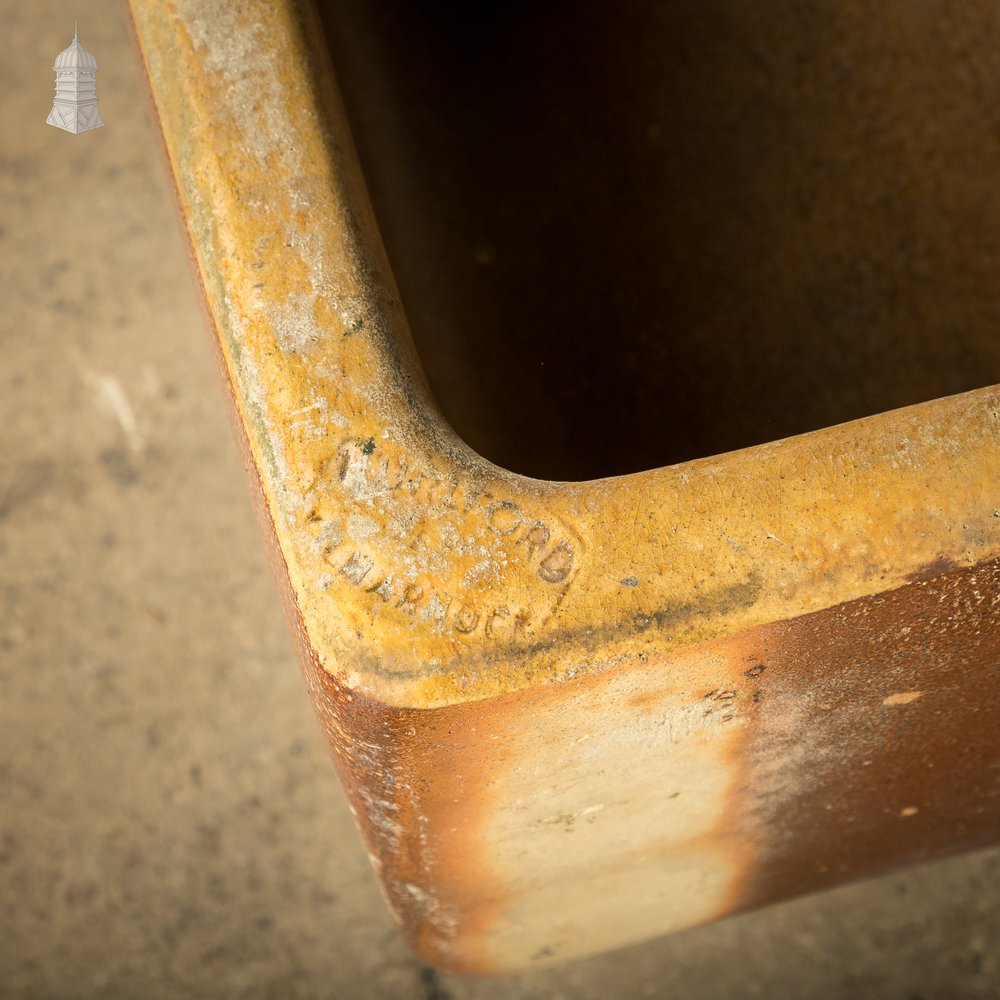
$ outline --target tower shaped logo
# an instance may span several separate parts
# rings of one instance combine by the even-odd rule
[[[47,123],[74,133],[78,133],[102,127],[104,123],[97,104],[96,85],[96,72],[98,65],[94,56],[81,45],[76,29],[71,44],[57,56],[53,68],[55,72],[55,96],[52,108],[47,119]]]

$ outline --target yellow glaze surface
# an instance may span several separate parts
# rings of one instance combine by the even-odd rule
[[[514,476],[477,458],[441,423],[421,378],[341,116],[295,14],[285,5],[174,3],[134,5],[140,38],[197,263],[256,465],[262,474],[279,544],[312,642],[325,668],[351,686],[399,705],[440,705],[601,669],[651,645],[664,650],[893,588],[935,559],[970,565],[1000,549],[996,488],[1000,466],[1000,391],[988,388],[751,449],[619,478],[578,484],[541,482]]]

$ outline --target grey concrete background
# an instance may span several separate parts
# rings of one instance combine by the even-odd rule
[[[284,626],[227,419],[123,8],[113,0],[2,4],[4,58],[0,62],[0,810],[0,997],[308,997],[497,1000],[501,998],[716,997],[1000,997],[1000,851],[985,852],[894,875],[587,961],[505,980],[471,981],[433,974],[408,953],[392,929],[313,720]],[[44,124],[52,94],[51,60],[70,40],[73,15],[81,18],[81,40],[99,59],[98,92],[107,128],[75,137]]]

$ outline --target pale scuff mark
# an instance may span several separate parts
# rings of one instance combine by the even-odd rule
[[[94,394],[99,404],[113,416],[120,427],[133,454],[141,455],[145,448],[145,439],[140,429],[133,409],[122,385],[116,377],[109,373],[100,373],[93,370],[81,359],[77,364],[83,381]]]
[[[362,541],[370,537],[379,531],[379,525],[372,519],[362,515],[354,514],[350,514],[347,520],[347,533],[354,541]]]
[[[289,296],[285,302],[272,305],[268,311],[277,342],[282,351],[287,354],[307,351],[317,343],[322,333],[314,320],[315,295],[299,292]]]
[[[289,431],[301,434],[307,440],[320,440],[326,433],[329,415],[328,408],[328,400],[322,398],[314,398],[313,402],[289,413],[289,417],[294,419],[289,425]]]
[[[882,704],[888,706],[906,705],[915,701],[924,695],[922,691],[910,691],[908,692],[901,692],[892,694],[888,696],[883,700]]]

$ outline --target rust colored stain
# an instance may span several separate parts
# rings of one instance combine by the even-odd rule
[[[886,871],[890,868],[997,843],[1000,838],[1000,728],[994,715],[1000,696],[1000,563],[993,561],[931,577],[887,593],[752,631],[742,640],[745,651],[768,668],[760,677],[738,765],[742,773],[724,825],[727,836],[746,837],[756,844],[753,859],[733,900],[733,909],[743,909]]]
[[[418,954],[437,967],[464,972],[486,972],[498,968],[489,943],[509,888],[493,877],[493,867],[481,831],[492,810],[490,773],[480,734],[490,723],[490,712],[476,712],[470,705],[426,710],[393,708],[344,689],[313,663],[311,689],[316,709],[390,906],[405,939]]]

